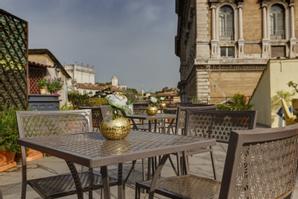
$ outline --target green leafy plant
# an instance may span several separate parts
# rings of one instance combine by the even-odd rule
[[[276,95],[274,95],[271,99],[271,105],[273,109],[277,109],[281,107],[281,99],[284,99],[287,104],[290,104],[291,100],[294,95],[294,93],[291,93],[287,91],[277,91]]]
[[[73,105],[74,109],[78,109],[81,106],[88,106],[88,104],[89,96],[86,94],[81,94],[78,92],[69,92],[68,95],[68,99],[71,103]]]
[[[43,88],[47,88],[48,82],[46,79],[40,79],[37,83],[39,88],[42,89]]]
[[[244,95],[240,94],[235,94],[230,100],[225,103],[217,105],[217,109],[222,110],[240,111],[243,110],[250,110],[252,109],[252,105],[247,102],[247,98]]]
[[[57,79],[48,80],[47,84],[47,88],[50,93],[55,93],[60,90],[62,89],[63,84],[60,78],[55,78]]]
[[[20,151],[20,147],[18,143],[17,142],[18,136],[18,132],[16,114],[16,110],[13,108],[6,108],[0,112],[0,151],[7,151],[19,153]]]
[[[59,108],[61,109],[59,110],[63,111],[70,110],[74,110],[74,107],[71,105],[65,104]]]
[[[94,106],[107,105],[108,103],[107,99],[103,98],[95,97],[91,97],[93,98],[89,98],[87,104],[90,106]]]

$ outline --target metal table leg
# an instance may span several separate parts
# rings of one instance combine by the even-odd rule
[[[120,163],[118,165],[118,199],[125,199],[125,184],[123,180],[123,165],[124,164]]]
[[[162,169],[166,162],[166,161],[169,157],[168,153],[167,155],[164,155],[161,159],[157,168],[155,171],[155,172],[152,179],[150,188],[149,193],[149,199],[153,199],[155,190],[156,188],[157,182],[160,177]]]
[[[101,169],[101,173],[103,186],[104,192],[104,199],[108,199],[112,198],[110,196],[110,189],[109,182],[108,171],[107,166],[102,166]]]
[[[77,171],[75,166],[72,162],[68,161],[66,161],[66,163],[70,171],[74,181],[77,193],[78,199],[83,199],[83,192],[81,182]]]
[[[136,123],[134,119],[131,119],[133,126],[133,130],[138,130],[137,124]]]
[[[89,199],[93,199],[93,192],[94,180],[94,176],[93,169],[91,168],[89,168]]]

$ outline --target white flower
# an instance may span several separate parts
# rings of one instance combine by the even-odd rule
[[[156,97],[151,96],[150,98],[150,102],[153,103],[157,103],[158,101]]]
[[[127,96],[116,94],[109,94],[111,95],[107,95],[106,98],[109,104],[117,108],[121,108],[123,106],[127,105],[127,101],[128,101],[126,97]]]
[[[165,97],[160,97],[160,100],[163,101],[165,100]]]
[[[131,115],[133,112],[133,108],[132,104],[128,104],[128,100],[126,96],[119,94],[109,94],[111,95],[107,95],[106,98],[109,104],[113,107],[119,109],[125,113],[127,115]]]

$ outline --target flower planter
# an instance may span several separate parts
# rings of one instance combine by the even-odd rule
[[[28,98],[29,106],[29,110],[47,111],[52,110],[59,110],[59,96],[57,95],[29,95]]]
[[[27,152],[27,156],[26,160],[29,161],[35,160],[43,158],[43,153],[40,152],[29,148]]]
[[[47,88],[40,88],[40,94],[43,95],[48,94],[48,92]]]
[[[159,109],[155,106],[148,106],[146,110],[146,112],[147,114],[152,116],[157,114],[158,110]]]
[[[6,171],[12,168],[16,167],[15,157],[15,153],[6,151],[0,151],[0,172]]]
[[[103,121],[100,126],[100,130],[103,136],[108,139],[111,140],[120,140],[125,138],[129,133],[131,129],[131,127],[130,120],[126,118],[122,117],[107,121]]]

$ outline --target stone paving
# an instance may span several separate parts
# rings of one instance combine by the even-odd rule
[[[65,164],[63,160],[53,157],[46,157],[42,159],[30,162],[28,168],[28,178],[35,178],[44,177],[57,174],[68,172],[68,169]],[[20,167],[12,171],[0,173],[0,189],[3,193],[3,199],[16,199],[20,198],[21,188],[21,174]],[[212,173],[210,158],[209,153],[202,154],[196,155],[190,158],[190,171],[195,174],[203,176],[212,178],[213,174]],[[217,173],[220,180],[221,178],[225,159],[226,145],[218,145],[214,147],[216,163]],[[38,194],[28,186],[27,191],[27,199],[38,199],[40,198]],[[164,176],[175,175],[170,165],[168,163],[164,169],[162,175]],[[134,198],[134,189],[127,187],[126,192],[126,198],[130,199]],[[117,198],[117,191],[116,187],[111,188],[112,194],[112,198]],[[296,187],[293,198],[298,199],[298,185]],[[99,192],[94,193],[94,198],[100,198]],[[77,198],[74,194],[73,196],[63,197],[66,199]],[[148,194],[141,197],[144,198],[148,198]],[[155,198],[161,198],[163,197],[157,196]],[[298,183],[298,177],[296,182]],[[86,195],[85,198],[89,198]]]

